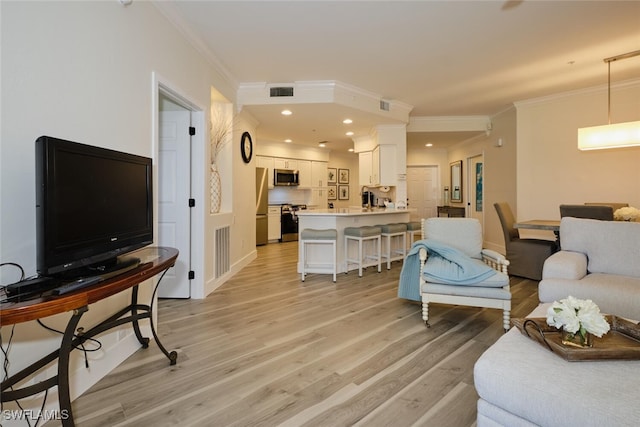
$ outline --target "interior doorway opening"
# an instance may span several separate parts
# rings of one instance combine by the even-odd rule
[[[155,213],[157,228],[155,239],[155,245],[175,247],[179,250],[179,256],[175,266],[167,272],[158,289],[158,296],[164,298],[190,298],[194,293],[194,288],[203,288],[203,274],[195,274],[203,271],[203,256],[199,257],[192,255],[204,252],[204,244],[198,236],[203,234],[204,226],[203,216],[194,207],[194,200],[200,200],[204,204],[204,183],[204,171],[194,159],[202,158],[204,147],[203,109],[183,95],[177,90],[164,83],[154,75],[154,147],[156,163],[155,191]]]

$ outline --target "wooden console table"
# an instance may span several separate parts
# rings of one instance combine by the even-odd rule
[[[464,207],[446,206],[437,206],[437,211],[438,217],[465,217],[466,212]]]
[[[39,319],[64,312],[73,311],[64,332],[59,349],[54,351],[3,381],[1,385],[1,402],[8,402],[37,394],[57,385],[62,426],[67,427],[74,426],[69,389],[69,361],[71,351],[96,335],[123,324],[131,323],[135,334],[143,348],[148,348],[149,338],[143,337],[139,325],[139,320],[150,318],[151,332],[159,348],[168,357],[171,366],[177,363],[177,355],[176,351],[168,352],[159,340],[154,326],[152,314],[153,305],[158,285],[169,268],[173,266],[178,256],[178,249],[163,247],[147,247],[129,254],[141,259],[140,265],[136,268],[83,289],[58,296],[51,295],[50,291],[40,296],[18,302],[0,302],[0,327]],[[76,330],[81,317],[87,311],[89,305],[129,289],[132,290],[130,304],[88,330]],[[58,360],[58,371],[57,375],[33,385],[14,390],[13,386],[30,377],[56,359]],[[154,288],[151,301],[148,305],[138,303],[138,285],[162,272],[162,275]]]

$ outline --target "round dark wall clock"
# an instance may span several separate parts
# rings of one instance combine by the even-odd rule
[[[241,150],[242,158],[245,163],[249,163],[252,157],[253,151],[253,146],[251,136],[248,131],[242,134],[240,146]]]

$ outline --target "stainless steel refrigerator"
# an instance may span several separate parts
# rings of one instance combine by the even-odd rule
[[[265,245],[268,241],[268,168],[256,168],[256,245]]]

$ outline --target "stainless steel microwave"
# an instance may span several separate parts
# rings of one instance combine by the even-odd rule
[[[274,169],[274,186],[299,186],[299,174],[298,170],[280,169]]]

